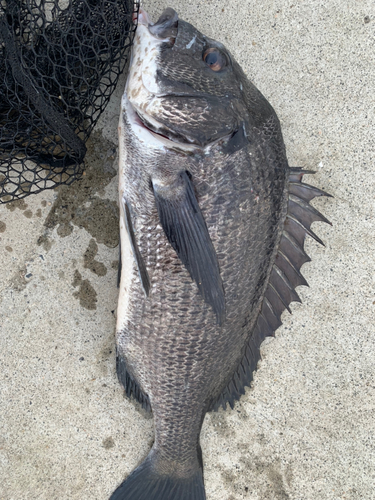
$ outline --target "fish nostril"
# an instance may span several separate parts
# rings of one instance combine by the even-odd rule
[[[177,34],[178,24],[178,14],[171,8],[166,8],[161,15],[158,21],[153,25],[149,27],[150,33],[157,37],[161,39],[170,38],[175,38]]]

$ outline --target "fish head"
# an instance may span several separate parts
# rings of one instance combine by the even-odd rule
[[[173,9],[167,8],[156,23],[152,23],[144,10],[140,9],[138,16],[138,25],[132,51],[132,57],[125,95],[131,108],[131,114],[138,124],[144,127],[168,146],[171,142],[183,150],[205,149],[215,145],[226,144],[240,130],[245,132],[241,136],[244,140],[249,119],[246,91],[247,79],[240,67],[222,44],[200,33],[194,26],[180,19]]]

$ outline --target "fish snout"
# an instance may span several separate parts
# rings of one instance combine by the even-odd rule
[[[174,9],[170,8],[166,8],[162,13],[158,21],[154,24],[149,26],[149,30],[151,34],[160,39],[169,39],[173,44],[177,35],[178,25],[178,15]]]
[[[150,25],[152,25],[152,23],[146,11],[141,7],[140,6],[138,13],[135,13],[134,16],[137,21],[138,25],[143,25],[147,27]]]

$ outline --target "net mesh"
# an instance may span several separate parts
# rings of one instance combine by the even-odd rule
[[[139,9],[138,1],[128,0],[0,0],[0,202],[5,203],[62,184],[69,184],[81,177],[86,149],[85,143],[107,104],[127,60],[135,29],[133,13]]]

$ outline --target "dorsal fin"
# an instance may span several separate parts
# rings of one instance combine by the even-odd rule
[[[232,409],[235,403],[245,392],[245,387],[250,385],[260,357],[260,346],[266,336],[274,336],[276,330],[282,323],[280,318],[283,311],[287,308],[291,313],[289,305],[292,301],[302,302],[294,289],[300,285],[308,285],[300,270],[303,264],[311,260],[304,250],[304,241],[307,234],[323,245],[319,237],[310,229],[311,223],[318,220],[331,224],[325,217],[308,203],[315,197],[330,195],[319,189],[302,182],[303,174],[313,174],[313,171],[305,171],[299,168],[292,168],[289,175],[289,190],[288,211],[276,258],[270,276],[259,315],[251,336],[245,348],[243,356],[232,378],[219,397],[211,406],[211,410],[216,410],[221,406],[225,409],[228,402]]]

